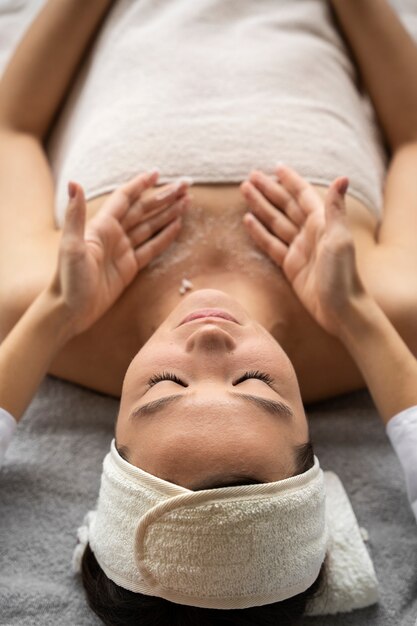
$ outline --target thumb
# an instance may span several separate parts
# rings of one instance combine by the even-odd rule
[[[73,182],[69,182],[68,187],[69,202],[66,210],[63,228],[63,238],[74,238],[78,240],[84,240],[84,234],[86,218],[86,204],[83,190],[81,186]]]
[[[332,229],[336,225],[345,223],[346,215],[345,197],[349,184],[349,179],[346,177],[339,177],[331,184],[328,190],[325,201],[326,230]]]

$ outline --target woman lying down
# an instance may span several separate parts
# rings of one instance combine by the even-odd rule
[[[412,79],[417,65],[416,48],[387,3],[331,3],[356,58],[393,154],[385,184],[383,217],[379,223],[370,210],[375,191],[368,181],[378,179],[377,149],[361,147],[370,176],[361,177],[361,162],[348,163],[346,176],[339,135],[326,137],[342,160],[328,185],[313,185],[293,169],[281,164],[267,173],[256,169],[241,185],[194,185],[191,198],[188,180],[156,189],[160,173],[146,169],[116,189],[85,201],[82,186],[71,182],[62,235],[53,228],[53,189],[42,143],[87,45],[112,4],[103,0],[80,4],[67,0],[48,3],[28,32],[7,69],[0,88],[0,149],[2,153],[0,227],[0,284],[4,290],[3,334],[24,314],[0,347],[0,404],[3,408],[4,446],[46,371],[99,390],[122,395],[114,440],[105,460],[97,509],[89,513],[79,531],[77,555],[89,604],[105,624],[153,623],[243,624],[296,623],[302,613],[338,612],[371,604],[378,598],[372,566],[358,533],[344,537],[336,516],[353,516],[340,483],[322,472],[310,442],[303,402],[368,385],[405,471],[410,502],[417,516],[417,461],[416,332],[412,298],[417,262],[413,231],[416,225],[417,93]],[[118,42],[136,15],[153,23],[150,3],[116,3],[103,28],[118,25]],[[359,600],[348,585],[339,591],[346,555],[368,574],[369,585]],[[28,272],[29,260],[33,273],[32,291],[19,292],[11,277]],[[283,23],[293,3],[264,3]],[[355,102],[355,88],[339,68],[345,94]],[[311,127],[305,126],[302,144],[308,153],[314,143]],[[323,2],[300,2],[305,10],[328,11]],[[242,15],[259,17],[259,5],[247,2]],[[330,65],[332,44],[340,56],[343,50],[329,39],[326,51]],[[196,5],[179,1],[175,15],[184,17],[180,10]],[[326,40],[309,41],[317,55]],[[321,115],[331,115],[324,105],[317,107],[317,124]],[[354,128],[341,121],[340,132],[353,134]],[[247,86],[259,69],[248,67]],[[59,63],[45,63],[52,52]],[[241,16],[233,12],[233,28]],[[368,54],[371,32],[373,55]],[[63,36],[77,30],[77,38]]]

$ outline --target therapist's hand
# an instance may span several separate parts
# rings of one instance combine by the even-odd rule
[[[50,288],[67,310],[73,335],[83,332],[109,309],[133,280],[137,273],[171,244],[181,230],[181,216],[187,208],[189,200],[187,196],[188,183],[171,184],[144,199],[144,192],[154,186],[158,178],[158,171],[138,175],[112,193],[94,217],[86,224],[86,204],[81,186],[75,183],[69,183],[69,199],[59,252],[58,265]]]
[[[344,177],[338,178],[330,185],[324,202],[311,185],[289,167],[279,166],[277,170],[277,181],[258,171],[251,174],[250,181],[242,183],[241,190],[251,211],[243,217],[244,224],[256,244],[281,268],[301,302],[318,323],[329,333],[337,335],[346,305],[365,292],[356,267],[354,242],[347,223],[344,199],[349,180]]]

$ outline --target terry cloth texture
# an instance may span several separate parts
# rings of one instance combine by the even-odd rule
[[[0,469],[3,462],[6,451],[15,432],[17,424],[15,419],[7,412],[0,407]]]
[[[410,504],[417,522],[417,406],[413,406],[403,411],[392,418],[388,423],[386,431],[391,443],[396,451],[402,465],[404,472]]]
[[[226,609],[259,606],[286,599],[309,588],[317,578],[326,553],[326,592],[309,609],[310,614],[328,614],[348,611],[374,604],[378,598],[378,586],[374,569],[346,494],[337,476],[331,472],[323,475],[316,457],[314,467],[300,475],[273,483],[194,492],[158,478],[128,463],[119,456],[113,441],[104,461],[97,509],[88,513],[77,534],[80,542],[75,551],[74,566],[79,570],[83,550],[88,541],[105,574],[117,584],[131,591],[158,596],[177,603],[206,608]]]
[[[313,183],[327,185],[342,173],[350,178],[349,192],[378,214],[381,209],[385,157],[380,135],[368,100],[358,89],[358,78],[345,46],[332,21],[329,3],[318,0],[174,0],[119,0],[105,23],[95,47],[75,88],[50,146],[50,154],[57,183],[57,220],[61,225],[67,201],[67,182],[71,179],[83,184],[88,199],[109,191],[139,172],[158,166],[161,172],[159,183],[171,182],[181,175],[191,175],[196,183],[240,183],[255,166],[272,175],[276,161],[284,161]]]
[[[0,626],[92,626],[101,624],[87,607],[79,580],[72,573],[70,563],[75,543],[74,532],[85,512],[95,506],[101,473],[102,461],[111,441],[118,404],[115,400],[48,377],[17,428],[0,474]],[[369,536],[368,544],[380,583],[381,597],[378,605],[354,613],[325,617],[305,618],[302,626],[415,626],[417,615],[417,537],[414,518],[408,504],[402,470],[368,395],[359,393],[318,405],[309,411],[315,448],[323,467],[332,469],[341,479],[347,491],[360,525],[367,529]],[[0,4],[0,67],[4,66],[12,47],[42,0],[4,0]],[[404,10],[405,24],[417,33],[416,0],[395,0],[394,4]],[[162,152],[154,165],[161,165]],[[262,164],[252,160],[251,168]],[[283,159],[279,154],[274,154],[274,160]]]
[[[99,623],[87,608],[80,580],[72,573],[71,560],[76,543],[75,531],[86,512],[95,508],[99,487],[103,459],[109,448],[118,407],[116,400],[52,378],[47,378],[16,431],[0,474],[0,625],[8,626],[92,626]],[[409,506],[402,470],[369,397],[366,393],[358,393],[314,406],[308,413],[316,453],[324,469],[331,469],[339,476],[348,494],[360,526],[366,528],[369,536],[368,545],[380,585],[380,600],[377,605],[346,614],[305,618],[302,626],[413,626],[417,616],[417,598],[415,584],[417,577],[417,536],[414,518]]]
[[[113,581],[131,591],[154,595],[183,604],[208,608],[245,608],[279,601],[308,589],[316,579],[325,556],[328,536],[326,525],[327,500],[324,489],[323,474],[317,459],[314,467],[304,474],[274,483],[195,492],[158,478],[124,461],[117,452],[113,441],[104,461],[98,506],[89,527],[90,543],[100,565]]]

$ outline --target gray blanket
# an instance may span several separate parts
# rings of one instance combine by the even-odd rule
[[[52,378],[47,378],[19,427],[0,474],[0,625],[5,626],[92,626],[99,623],[86,606],[80,581],[71,573],[71,555],[76,542],[75,533],[86,511],[94,506],[98,491],[102,460],[109,447],[118,406],[115,400]],[[305,619],[305,626],[415,626],[417,615],[417,528],[407,502],[401,470],[368,395],[364,392],[315,406],[309,411],[312,433],[323,468],[335,471],[344,483],[361,526],[368,530],[370,537],[369,546],[380,582],[381,598],[379,605],[362,611],[328,618]],[[0,71],[24,27],[43,0],[0,0]],[[416,0],[395,0],[395,5],[400,5],[408,27],[417,33]]]
[[[113,426],[118,407],[116,400],[49,377],[45,381],[26,414],[8,451],[5,464],[0,472],[0,624],[6,626],[92,626],[99,623],[86,605],[80,580],[71,573],[71,558],[76,541],[75,532],[85,513],[94,506],[97,497],[102,461],[113,435]],[[367,529],[370,537],[369,546],[380,583],[381,599],[379,605],[361,611],[327,618],[310,618],[305,620],[306,626],[414,626],[417,618],[417,528],[407,501],[401,469],[386,437],[383,426],[366,392],[361,392],[314,406],[308,411],[315,448],[324,469],[331,469],[339,475],[350,497],[360,525]]]

